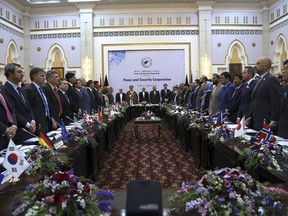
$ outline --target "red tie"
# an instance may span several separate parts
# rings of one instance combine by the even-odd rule
[[[2,94],[0,94],[0,100],[6,111],[7,117],[9,122],[13,124],[13,119],[10,111],[8,107],[6,102],[5,101],[4,96],[3,98]]]
[[[60,99],[60,98],[57,92],[58,90],[58,88],[56,87],[54,87],[54,93],[58,102],[59,106],[59,111],[61,115],[63,112],[62,105]]]

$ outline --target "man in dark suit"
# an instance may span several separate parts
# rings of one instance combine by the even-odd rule
[[[242,95],[243,87],[244,87],[242,79],[242,74],[236,74],[233,81],[233,84],[235,88],[235,90],[231,98],[226,107],[225,112],[229,119],[229,121],[236,123],[237,117],[237,115],[241,99]]]
[[[94,84],[92,80],[88,80],[87,83],[87,92],[89,96],[90,104],[89,110],[88,108],[87,110],[88,114],[97,113],[98,111],[97,100],[96,102],[95,93],[92,91],[97,91],[94,88]]]
[[[81,115],[82,111],[79,106],[78,101],[79,103],[78,98],[76,90],[73,85],[77,82],[76,81],[75,73],[69,72],[65,74],[65,79],[66,79],[68,83],[68,87],[67,94],[70,101],[70,105],[72,108],[73,112],[77,114],[77,115]]]
[[[82,112],[85,108],[84,107],[84,96],[82,92],[81,93],[81,89],[82,83],[80,79],[77,79],[73,86],[75,88],[77,95],[79,108]],[[83,114],[83,113],[84,112],[80,113]]]
[[[113,88],[112,86],[111,86],[109,86],[107,87],[108,91],[107,96],[109,100],[109,104],[114,104]]]
[[[139,101],[140,103],[145,102],[149,103],[149,96],[148,92],[147,92],[145,87],[143,85],[142,90],[143,91],[139,92]]]
[[[16,115],[12,106],[10,102],[4,92],[3,92],[0,87],[0,150],[6,149],[8,145],[10,139],[13,139],[16,134],[17,128],[17,124]]]
[[[90,107],[91,105],[90,96],[87,89],[87,83],[85,79],[83,78],[82,77],[81,82],[82,84],[80,90],[82,93],[84,97],[84,108],[83,112],[85,113],[85,112],[89,114],[91,113],[91,109]]]
[[[156,90],[156,85],[153,85],[152,90],[151,92],[150,90],[150,97],[149,95],[150,103],[153,104],[159,104],[160,102],[160,94],[158,90]]]
[[[163,86],[163,88],[160,93],[161,95],[161,103],[170,103],[171,97],[171,91],[172,90],[168,89],[168,85],[165,83]]]
[[[194,87],[195,85],[194,91],[192,95],[192,98],[190,99],[192,102],[191,107],[192,109],[196,109],[196,107],[199,111],[200,110],[201,100],[201,96],[202,96],[200,91],[201,91],[200,81],[199,79],[195,79],[194,82]]]
[[[73,118],[74,118],[73,114],[73,110],[72,110],[70,98],[68,96],[67,91],[69,87],[68,87],[69,85],[66,79],[60,79],[58,85],[59,88],[58,93],[59,96],[61,101],[63,111],[61,117],[62,118],[66,126],[67,125],[73,122]]]
[[[283,92],[281,100],[280,118],[279,125],[279,130],[278,135],[286,139],[288,139],[288,87],[286,84],[284,88],[283,86]],[[288,60],[286,66],[285,64],[282,71],[284,80],[287,82],[288,80]]]
[[[220,79],[223,86],[220,92],[219,110],[220,112],[224,112],[228,103],[230,100],[235,90],[235,89],[231,82],[231,74],[228,72],[222,72],[220,76]]]
[[[21,68],[20,64],[11,63],[13,64],[7,64],[4,69],[4,73],[7,79],[7,80],[3,87],[3,90],[9,99],[15,111],[18,126],[16,135],[13,140],[17,143],[18,141],[22,141],[28,139],[32,137],[30,134],[23,131],[22,128],[24,128],[30,132],[34,133],[36,129],[35,117],[32,111],[25,93],[24,93],[23,89],[19,87],[21,82],[23,81],[24,73]]]
[[[51,111],[50,111],[47,98],[42,87],[45,83],[46,78],[46,74],[44,70],[40,68],[34,67],[30,72],[30,78],[32,82],[26,90],[26,93],[28,101],[34,113],[36,122],[36,134],[38,134],[39,133],[40,125],[43,132],[47,132],[51,130],[52,126]],[[57,127],[54,124],[53,128]]]
[[[121,102],[125,101],[125,93],[123,93],[123,90],[124,89],[120,88],[118,93],[116,93],[116,103],[123,103]]]
[[[242,74],[243,79],[244,83],[243,85],[244,85],[242,92],[242,95],[240,103],[239,108],[237,115],[237,122],[239,122],[242,118],[244,115],[246,119],[249,114],[249,112],[251,104],[251,95],[256,83],[256,80],[254,79],[255,73],[255,68],[251,66],[245,66],[243,71]]]
[[[261,57],[263,58],[258,59],[256,63],[255,68],[256,72],[260,75],[252,93],[252,98],[250,112],[249,117],[253,118],[245,123],[252,127],[256,130],[262,130],[264,118],[270,127],[273,132],[277,131],[278,124],[280,115],[280,107],[279,105],[281,101],[281,90],[280,85],[277,79],[273,75],[269,73],[272,63],[271,59],[266,57]]]
[[[46,78],[47,82],[43,87],[44,92],[47,98],[48,104],[49,104],[49,108],[51,112],[52,121],[56,121],[59,125],[61,123],[60,120],[60,116],[62,113],[63,112],[61,102],[58,94],[57,93],[58,89],[57,85],[59,81],[59,76],[57,72],[55,71],[48,71],[46,74]],[[53,128],[51,129],[55,129],[57,128]]]

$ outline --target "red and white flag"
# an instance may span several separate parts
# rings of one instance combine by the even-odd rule
[[[244,129],[245,127],[245,117],[243,116],[242,118],[235,129],[234,133],[234,137],[239,137],[244,135],[245,133]]]
[[[268,141],[274,143],[276,142],[276,138],[277,137],[273,136],[273,132],[271,130],[269,126],[264,119],[263,128],[259,131],[258,136],[258,142],[260,142],[262,140]]]
[[[6,154],[5,159],[3,163],[3,167],[4,167],[11,173],[14,178],[18,178],[25,170],[29,165],[22,152],[21,153],[14,143],[11,138],[6,152]]]

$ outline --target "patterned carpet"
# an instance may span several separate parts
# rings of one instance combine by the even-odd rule
[[[159,181],[163,188],[170,188],[179,187],[183,181],[197,181],[202,174],[194,165],[193,157],[182,149],[179,140],[172,135],[172,131],[168,129],[166,125],[162,125],[161,138],[157,139],[157,125],[141,125],[139,128],[140,140],[135,143],[134,123],[128,122],[121,134],[119,139],[115,144],[114,148],[111,154],[106,155],[103,168],[96,180],[95,184],[101,188],[118,189],[126,189],[128,182],[132,180],[147,180],[151,179]]]

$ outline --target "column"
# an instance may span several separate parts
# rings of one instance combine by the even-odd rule
[[[198,17],[199,39],[199,51],[200,69],[199,76],[204,75],[205,75],[209,78],[212,78],[212,74],[211,70],[212,66],[212,50],[211,27],[212,11],[212,7],[215,2],[213,1],[202,1],[204,2],[197,1],[196,3],[198,6],[198,13],[199,13]]]
[[[23,16],[23,45],[24,57],[24,61],[20,63],[23,65],[20,65],[24,68],[25,74],[23,80],[30,80],[29,75],[31,69],[30,64],[32,63],[31,60],[31,48],[30,29],[30,8],[28,7],[26,7]]]
[[[79,4],[77,5],[79,9],[80,19],[80,29],[81,37],[80,41],[81,47],[81,59],[82,77],[86,79],[86,80],[90,80],[90,79],[94,80],[96,76],[94,73],[94,69],[93,65],[94,59],[94,47],[93,26],[93,9],[95,5],[96,4],[82,3],[84,4]]]
[[[270,15],[269,10],[269,6],[268,2],[265,2],[265,1],[261,3],[263,5],[262,18],[262,38],[263,52],[262,56],[264,56],[269,57],[271,52],[270,51],[269,47],[270,47],[269,27]]]

